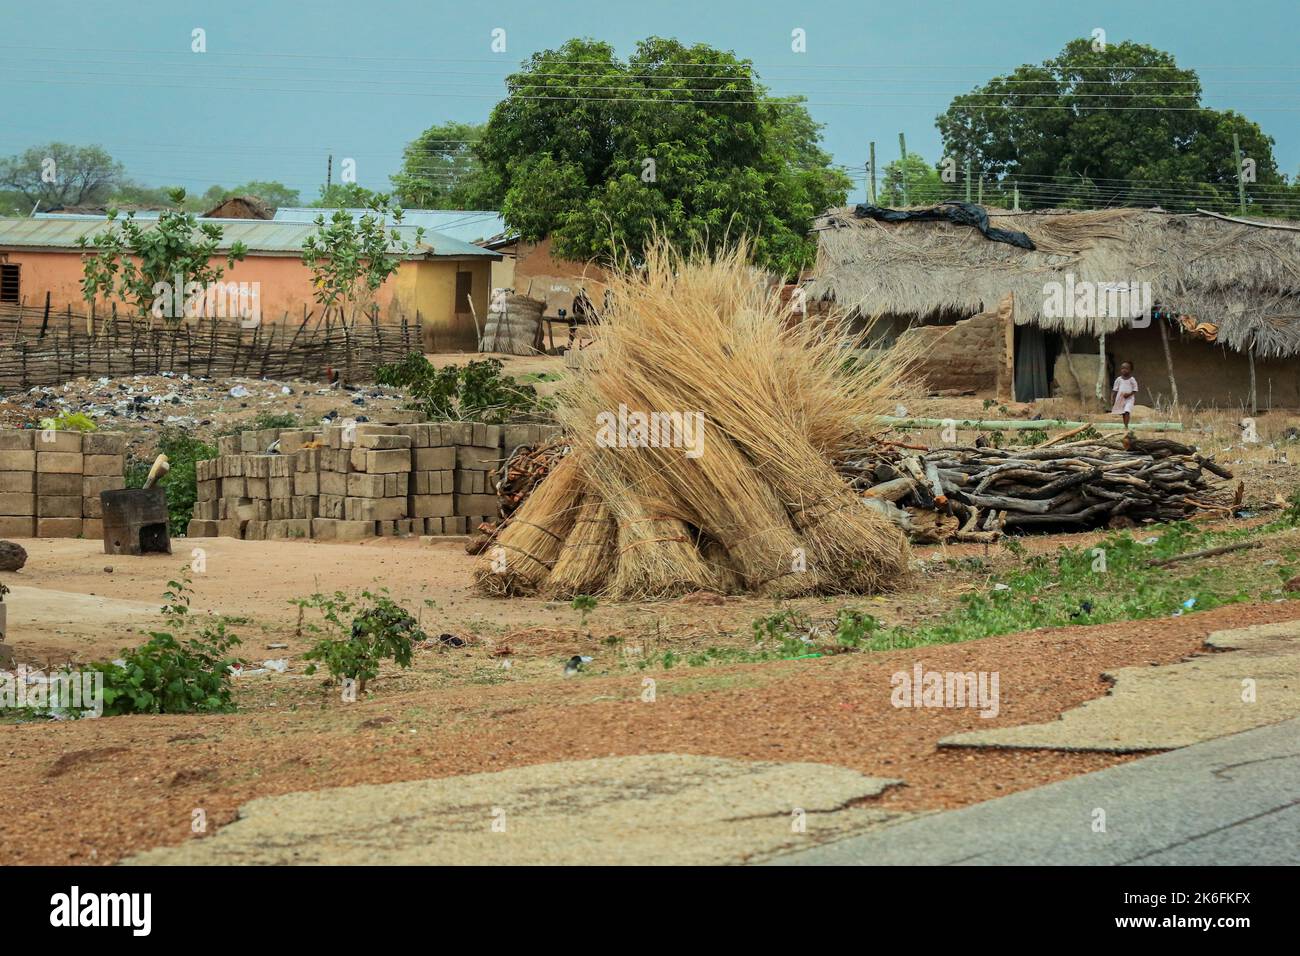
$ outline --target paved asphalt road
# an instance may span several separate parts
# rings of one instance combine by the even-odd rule
[[[871,833],[775,858],[768,865],[1065,865],[1300,865],[1300,718],[1281,723],[1232,735],[955,811],[937,813]],[[1104,833],[1096,830],[1101,810],[1104,814]]]

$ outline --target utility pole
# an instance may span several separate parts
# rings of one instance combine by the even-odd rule
[[[982,206],[984,202],[983,197],[984,180],[982,174],[981,175],[978,182],[978,197],[977,202]]]
[[[1234,155],[1238,187],[1239,209],[1240,214],[1244,216],[1246,211],[1242,156],[1239,144],[1239,136],[1235,131],[1233,135],[1234,151]]]
[[[968,155],[965,165],[965,200],[968,204],[972,200],[971,173],[971,162]]]
[[[871,140],[870,145],[869,175],[867,180],[869,201],[873,206],[877,201],[876,191],[876,166],[875,143]]]
[[[899,136],[900,152],[901,156],[900,173],[902,196],[902,205],[905,206],[909,205],[908,196],[907,171],[907,154],[904,133],[900,132]]]
[[[1013,211],[1018,212],[1020,211],[1020,199],[1018,185],[1018,183],[1014,185],[1013,198]]]

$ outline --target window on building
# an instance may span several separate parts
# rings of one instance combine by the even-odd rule
[[[473,294],[472,272],[458,272],[456,276],[455,295],[455,305],[454,312],[459,313],[467,313],[471,311],[468,299]]]
[[[15,264],[0,264],[0,302],[11,303],[18,303],[20,299],[20,266]]]

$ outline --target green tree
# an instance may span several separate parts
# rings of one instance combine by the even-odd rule
[[[1157,203],[1172,210],[1202,206],[1235,207],[1237,177],[1231,138],[1237,132],[1244,155],[1253,160],[1256,181],[1247,191],[1262,211],[1284,182],[1277,170],[1272,151],[1273,140],[1254,123],[1233,112],[1208,109],[1201,104],[1201,84],[1194,70],[1179,68],[1172,55],[1143,44],[1125,42],[1094,49],[1092,40],[1072,40],[1058,56],[1039,65],[1028,64],[956,98],[936,122],[948,154],[962,167],[969,156],[974,175],[982,174],[1008,192],[1012,181],[1020,187],[1022,204],[1033,206],[1083,206]]]
[[[204,208],[210,208],[227,199],[237,196],[254,196],[273,208],[296,206],[300,203],[300,193],[277,181],[258,181],[254,180],[238,186],[227,188],[216,185],[209,188],[203,195]]]
[[[382,194],[354,183],[332,183],[329,187],[322,186],[318,197],[311,205],[318,208],[370,208]]]
[[[151,187],[127,178],[115,184],[111,195],[105,202],[109,205],[119,208],[124,205],[163,209],[172,207],[170,196],[178,187],[174,186]],[[191,197],[187,197],[187,202]]]
[[[908,153],[905,164],[901,159],[890,162],[885,166],[877,194],[877,204],[887,206],[902,206],[905,200],[903,184],[906,180],[906,202],[910,205],[930,205],[944,200],[957,198],[953,185],[943,183],[939,170],[927,164],[920,154]]]
[[[78,247],[84,250],[82,290],[86,301],[93,304],[97,298],[121,301],[143,318],[152,315],[178,321],[186,315],[175,307],[179,298],[188,304],[194,284],[201,287],[217,282],[226,270],[218,260],[218,250],[223,234],[221,227],[213,222],[198,223],[193,213],[176,209],[163,211],[157,221],[136,222],[132,212],[118,223],[116,208],[108,211],[108,228],[89,239],[84,235],[77,238]],[[226,268],[247,256],[247,247],[236,241],[226,253]],[[187,199],[183,188],[168,194],[173,206],[182,207]]]
[[[849,182],[818,146],[820,131],[800,101],[773,99],[755,79],[750,63],[702,44],[689,47],[675,40],[652,38],[642,41],[627,61],[618,60],[609,44],[573,39],[558,49],[534,54],[522,70],[507,78],[508,96],[494,109],[477,148],[487,175],[500,183],[503,217],[526,239],[552,238],[557,255],[578,260],[615,258],[627,251],[635,255],[657,231],[678,244],[714,248],[744,232],[753,239],[756,260],[789,275],[811,261],[815,246],[806,233],[811,217],[827,206],[843,202]]]
[[[52,142],[44,145],[31,147],[21,154],[0,161],[0,187],[7,187],[22,197],[28,212],[39,203],[42,210],[102,202],[110,195],[114,186],[123,176],[123,167],[100,146],[80,147],[58,142]]]
[[[484,124],[471,124],[452,121],[430,127],[404,148],[402,169],[391,178],[396,195],[407,207],[457,209],[498,209],[500,205],[499,182],[486,173],[474,147],[482,135]]]
[[[345,209],[337,209],[328,221],[322,212],[315,220],[317,231],[305,239],[301,259],[312,273],[315,296],[326,312],[337,310],[353,313],[370,305],[375,293],[400,266],[401,259],[423,240],[423,228],[416,229],[414,244],[404,239],[400,231],[385,225],[390,218],[400,225],[401,211],[386,194],[376,194],[367,205],[367,212],[355,217]]]

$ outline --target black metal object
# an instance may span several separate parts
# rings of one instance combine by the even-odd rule
[[[166,495],[162,487],[147,489],[126,489],[101,492],[104,550],[106,554],[140,555],[146,553],[171,553]]]

